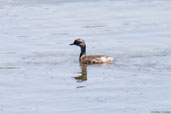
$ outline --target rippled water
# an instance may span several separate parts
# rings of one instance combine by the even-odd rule
[[[17,0],[1,0],[0,3],[0,61],[0,113],[7,114],[58,114],[111,114],[150,114],[154,111],[170,111],[171,93],[169,89],[171,88],[171,31],[171,1],[164,1],[147,0],[143,1],[137,0],[126,0],[122,1],[116,0],[88,0],[84,1],[72,0]],[[69,46],[75,39],[81,37],[86,41],[87,47],[87,54],[102,54],[114,57],[117,60],[113,63],[108,65],[80,65],[78,59],[80,51],[78,47]]]

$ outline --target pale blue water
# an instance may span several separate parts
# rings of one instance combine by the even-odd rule
[[[147,0],[143,1],[137,0],[128,0],[124,1],[114,0],[86,0],[88,1],[68,0],[63,1],[61,0],[8,0],[9,1],[2,0],[0,3],[0,76],[0,113],[5,114],[56,114],[118,114],[150,114],[154,111],[170,111],[171,93],[169,90],[171,86],[170,82],[171,78],[171,27],[171,1],[163,1]],[[87,54],[102,54],[114,57],[117,60],[113,63],[108,65],[96,65],[80,66],[78,59],[80,49],[77,47],[69,46],[75,39],[81,37],[87,42]]]

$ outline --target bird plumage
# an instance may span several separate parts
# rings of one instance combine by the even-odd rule
[[[75,45],[80,47],[81,49],[81,51],[79,59],[81,63],[88,64],[106,64],[110,63],[114,61],[114,58],[108,56],[102,55],[91,55],[87,56],[86,53],[86,45],[84,40],[82,39],[77,39],[74,41],[75,42],[69,45]]]

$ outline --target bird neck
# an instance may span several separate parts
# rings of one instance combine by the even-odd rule
[[[82,46],[81,49],[80,57],[84,55],[86,55],[86,46]]]

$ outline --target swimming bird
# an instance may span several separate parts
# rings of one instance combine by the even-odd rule
[[[72,43],[69,45],[75,45],[80,47],[81,48],[81,52],[79,57],[79,61],[82,63],[87,64],[106,64],[110,63],[114,61],[114,58],[108,56],[102,55],[91,55],[87,56],[86,53],[86,44],[84,40],[79,38],[77,39]]]

